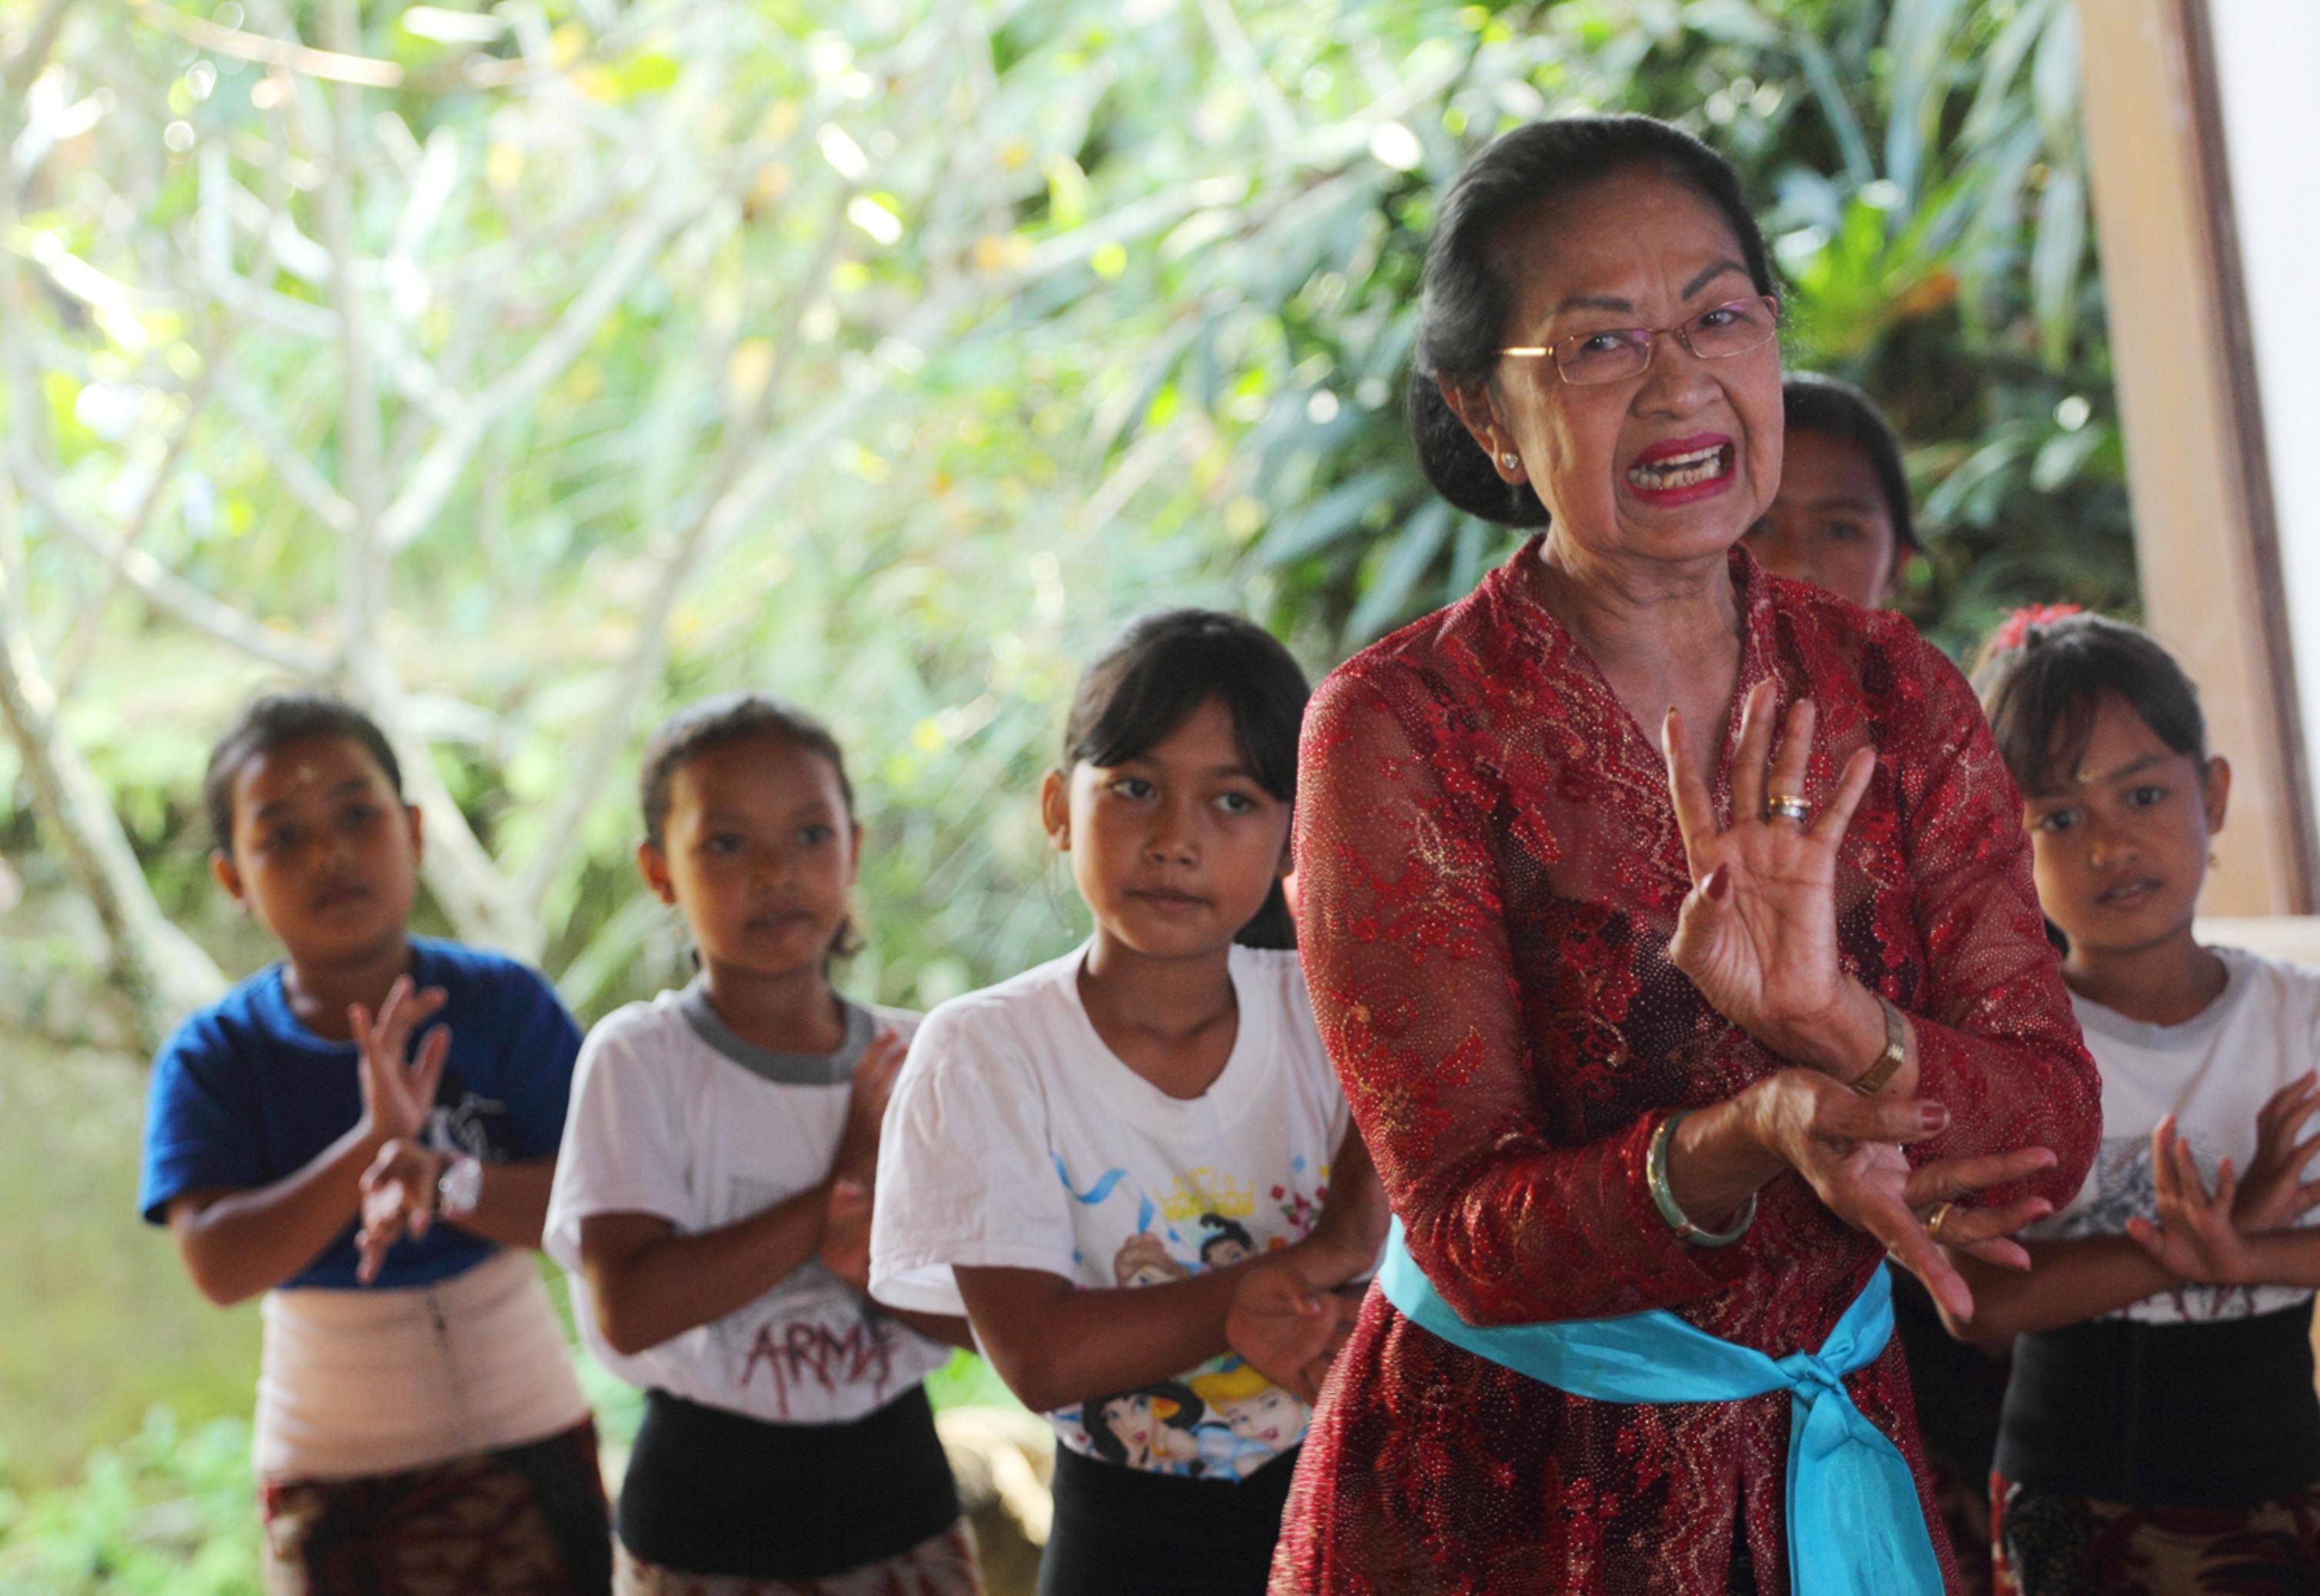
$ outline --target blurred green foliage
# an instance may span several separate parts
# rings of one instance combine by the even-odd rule
[[[237,974],[265,955],[208,888],[195,784],[205,740],[242,694],[282,672],[173,621],[59,529],[57,503],[104,535],[133,529],[159,565],[412,724],[573,1003],[586,1015],[683,975],[682,936],[633,880],[632,752],[657,719],[698,694],[747,685],[784,692],[830,717],[851,755],[865,803],[864,991],[925,1005],[1067,946],[1079,910],[1047,861],[1031,803],[1078,661],[1126,615],[1159,602],[1217,603],[1261,613],[1319,671],[1394,622],[1463,591],[1510,540],[1429,499],[1398,421],[1431,199],[1491,131],[1543,114],[1621,107],[1674,116],[1729,152],[1760,201],[1789,286],[1790,359],[1856,377],[1888,402],[1907,439],[1933,545],[1902,602],[1953,649],[2021,597],[2132,602],[2125,493],[2077,133],[2074,13],[2060,0],[1585,0],[1495,8],[1392,1],[1329,7],[1107,4],[557,6],[476,14],[369,9],[359,47],[404,77],[362,95],[338,165],[325,88],[202,47],[195,11],[69,14],[42,104],[56,137],[15,222],[16,349],[38,365],[39,413],[9,412],[15,462],[46,473],[48,497],[14,495],[33,631],[64,694],[63,723],[108,784],[167,910],[195,924]],[[330,209],[338,184],[372,404],[358,406],[333,321]],[[203,25],[308,36],[236,0]],[[365,481],[357,415],[375,415],[378,461]],[[353,594],[369,558],[386,573],[366,611]],[[453,902],[431,923],[487,935]]]
[[[269,950],[210,886],[197,780],[208,739],[252,688],[307,670],[394,715],[420,740],[478,850],[438,877],[421,924],[527,946],[585,1019],[685,975],[680,928],[634,881],[634,753],[660,717],[702,693],[760,686],[821,712],[847,747],[867,825],[856,991],[921,1007],[1060,951],[1083,921],[1037,829],[1033,795],[1079,663],[1126,616],[1162,603],[1214,603],[1261,615],[1319,672],[1394,624],[1464,592],[1513,541],[1429,498],[1399,423],[1420,257],[1436,195],[1491,133],[1544,114],[1632,109],[1675,118],[1728,154],[1758,203],[1786,282],[1789,359],[1862,382],[1896,418],[1931,544],[1899,603],[1953,652],[2023,599],[2134,604],[2127,503],[2079,129],[2075,9],[2065,0],[642,0],[361,8],[358,36],[332,40],[331,0],[150,0],[67,10],[48,69],[0,120],[0,566],[70,738],[102,779],[161,905],[240,975]],[[0,1582],[38,1590],[142,1589],[158,1548],[204,1546],[171,1591],[231,1589],[252,1530],[240,1438],[160,1421],[92,1459],[78,1492],[5,1499]],[[351,94],[251,58],[292,37],[338,49],[398,81]],[[111,1195],[53,1247],[160,1249]],[[45,975],[31,998],[0,979],[0,1020],[74,1032],[74,1006]],[[0,839],[41,902],[66,884],[19,803]],[[51,1],[0,0],[0,70]],[[78,1445],[121,1437],[136,1378],[96,1371],[122,1388]],[[43,972],[91,928],[68,915],[39,924]],[[34,1318],[87,1323],[58,1283]],[[131,1165],[134,1135],[117,1115],[104,1157]]]

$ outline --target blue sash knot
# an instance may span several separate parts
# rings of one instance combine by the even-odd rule
[[[1658,1310],[1613,1318],[1482,1327],[1469,1325],[1441,1298],[1409,1253],[1397,1217],[1377,1278],[1387,1300],[1407,1319],[1465,1351],[1574,1395],[1602,1401],[1652,1404],[1733,1401],[1785,1389],[1791,1397],[1791,1428],[1786,1473],[1787,1527],[1792,1588],[1797,1596],[1941,1596],[1940,1568],[1908,1466],[1894,1444],[1857,1410],[1843,1384],[1844,1376],[1873,1362],[1893,1329],[1890,1278],[1880,1266],[1819,1347],[1775,1358],[1704,1332],[1671,1312]]]

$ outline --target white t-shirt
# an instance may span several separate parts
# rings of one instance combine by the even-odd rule
[[[2129,1216],[2157,1217],[2149,1137],[2161,1118],[2171,1111],[2210,1190],[2225,1156],[2243,1175],[2257,1147],[2256,1114],[2269,1096],[2320,1061],[2320,972],[2230,948],[2216,948],[2227,970],[2226,988],[2207,1008],[2185,1023],[2164,1027],[2138,1021],[2073,995],[2072,1003],[2101,1077],[2103,1138],[2095,1163],[2079,1193],[2066,1208],[2023,1231],[2025,1239],[2123,1235]],[[2287,1286],[2222,1287],[2190,1285],[2162,1292],[2102,1317],[2162,1324],[2238,1319],[2292,1307],[2313,1293]],[[2320,1224],[2320,1210],[2301,1222]]]
[[[572,1274],[574,1316],[593,1354],[622,1381],[770,1422],[830,1423],[857,1419],[877,1410],[947,1361],[949,1350],[877,1310],[811,1259],[744,1308],[630,1357],[604,1343],[579,1274],[581,1220],[603,1212],[644,1212],[669,1220],[682,1236],[717,1229],[772,1207],[826,1178],[846,1121],[853,1065],[877,1030],[912,1031],[915,1015],[847,1004],[847,1038],[836,1055],[778,1053],[747,1043],[721,1021],[696,985],[615,1011],[590,1031],[580,1053],[544,1230],[543,1247]]]
[[[1199,1099],[1174,1099],[1137,1074],[1105,1045],[1088,1019],[1076,985],[1085,948],[1002,984],[941,1005],[926,1020],[884,1120],[873,1227],[872,1292],[895,1307],[955,1314],[964,1311],[950,1270],[959,1265],[1037,1269],[1102,1290],[1176,1280],[1300,1239],[1313,1225],[1349,1114],[1317,1031],[1295,953],[1233,948],[1228,964],[1238,1003],[1238,1031],[1224,1070]],[[1237,1482],[1301,1440],[1310,1415],[1303,1403],[1228,1354],[1140,1392],[1096,1393],[1047,1415],[1065,1444],[1088,1455],[1171,1474]]]

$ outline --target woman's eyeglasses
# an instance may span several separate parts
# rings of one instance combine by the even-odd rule
[[[1726,358],[1754,350],[1772,340],[1777,330],[1778,300],[1771,295],[1751,295],[1715,306],[1671,327],[1612,329],[1574,335],[1550,345],[1504,348],[1497,352],[1505,357],[1551,358],[1563,380],[1575,386],[1609,383],[1637,376],[1649,367],[1655,338],[1672,332],[1693,355],[1703,359]]]

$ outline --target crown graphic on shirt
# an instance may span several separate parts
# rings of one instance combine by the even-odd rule
[[[1203,1166],[1183,1174],[1161,1202],[1161,1210],[1172,1222],[1197,1222],[1202,1215],[1212,1214],[1229,1219],[1244,1219],[1255,1212],[1255,1189],[1232,1179],[1229,1174]]]

